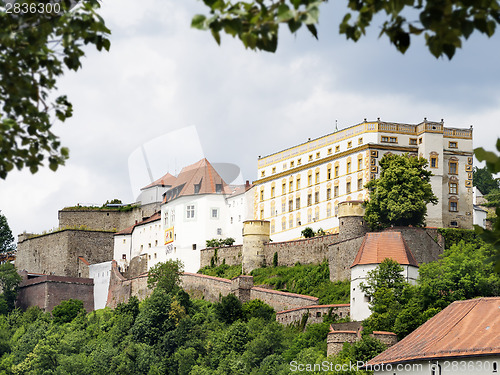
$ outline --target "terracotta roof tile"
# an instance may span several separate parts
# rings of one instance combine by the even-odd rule
[[[205,157],[196,163],[183,168],[177,177],[174,186],[166,192],[163,201],[165,203],[182,196],[201,194],[231,194],[232,190],[216,171]]]
[[[135,228],[135,227],[146,224],[151,222],[156,221],[161,219],[161,212],[157,212],[150,216],[150,217],[143,220],[119,232],[115,233],[115,235],[127,235],[132,233]]]
[[[168,173],[163,176],[157,180],[146,186],[140,189],[143,190],[151,187],[158,186],[171,186],[175,184],[176,179],[177,178],[169,173]]]
[[[386,232],[367,233],[361,246],[351,267],[361,264],[380,264],[384,259],[389,258],[394,260],[403,265],[407,265],[418,266],[418,264],[406,243],[400,232],[395,232],[390,231]]]
[[[396,363],[417,360],[426,360],[442,358],[500,354],[500,297],[492,297],[461,301],[456,301],[421,326],[401,341],[374,358],[367,364]]]

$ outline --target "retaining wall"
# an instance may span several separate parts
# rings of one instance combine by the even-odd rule
[[[307,324],[322,323],[325,316],[332,310],[332,314],[336,314],[340,318],[348,317],[350,313],[350,304],[331,304],[329,305],[315,305],[281,311],[276,314],[276,319],[279,323],[287,325],[291,324],[300,323],[303,318],[304,314],[307,314]]]
[[[30,279],[24,279],[20,285],[17,299],[16,306],[24,310],[32,306],[38,306],[43,310],[49,312],[63,301],[71,299],[77,299],[83,301],[85,310],[90,313],[94,308],[94,297],[93,292],[94,284],[92,279],[84,278],[76,278],[48,275],[44,275]]]

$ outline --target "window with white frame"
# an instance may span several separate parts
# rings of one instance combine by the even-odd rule
[[[186,219],[194,219],[195,217],[195,206],[193,205],[187,205],[186,208]]]
[[[211,208],[211,218],[214,219],[218,219],[219,217],[219,209],[217,208]]]

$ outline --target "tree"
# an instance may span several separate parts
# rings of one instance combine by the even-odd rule
[[[365,34],[374,17],[383,14],[379,35],[387,37],[400,53],[405,53],[410,45],[411,37],[423,36],[430,52],[436,57],[446,56],[451,60],[457,48],[461,48],[463,43],[475,30],[492,37],[500,20],[499,2],[495,0],[480,2],[457,0],[400,1],[394,0],[348,0],[348,10],[339,26],[339,32],[355,42]],[[319,38],[316,26],[319,20],[319,7],[328,0],[287,0],[271,1],[255,0],[251,1],[203,0],[210,12],[210,16],[198,15],[193,17],[192,26],[199,29],[209,29],[219,45],[221,40],[220,33],[224,32],[240,39],[246,48],[275,52],[278,47],[278,32],[280,24],[286,24],[291,33],[295,33],[303,24],[314,37]]]
[[[473,186],[477,187],[483,195],[487,195],[493,190],[499,189],[500,185],[498,180],[494,179],[490,171],[486,167],[480,168],[475,167],[473,171]]]
[[[231,324],[239,319],[243,319],[244,314],[241,301],[233,294],[228,294],[230,295],[225,296],[220,299],[220,302],[215,304],[215,311],[218,319],[228,324]]]
[[[17,273],[15,266],[11,263],[5,263],[0,265],[0,287],[2,291],[2,295],[0,296],[0,300],[5,303],[0,303],[2,307],[0,312],[3,313],[9,312],[14,309],[18,291],[18,287],[21,281],[22,281],[22,277]]]
[[[176,293],[180,289],[181,275],[183,271],[183,264],[180,260],[176,259],[177,260],[167,260],[166,262],[157,264],[149,270],[147,284],[150,289],[156,288],[160,290],[164,291],[168,293]]]
[[[430,180],[431,172],[426,170],[427,160],[423,158],[410,157],[406,154],[402,155],[386,154],[379,162],[381,169],[380,178],[370,181],[366,186],[370,191],[370,200],[366,202],[365,221],[374,229],[387,227],[392,225],[397,226],[424,226],[428,203],[436,204],[438,200],[432,191]]]
[[[110,32],[106,27],[103,20],[95,11],[100,7],[98,0],[81,0],[75,8],[71,9],[75,1],[63,0],[59,3],[62,11],[57,14],[46,12],[33,12],[23,13],[0,11],[0,178],[5,179],[8,173],[15,167],[20,170],[26,167],[34,174],[47,160],[50,169],[54,171],[68,159],[69,152],[67,148],[61,146],[59,139],[50,129],[56,120],[63,122],[72,115],[72,106],[65,95],[55,96],[57,79],[64,74],[65,69],[77,71],[81,66],[81,61],[84,56],[83,45],[92,44],[99,50],[109,50],[110,43],[107,37]],[[40,8],[41,4],[54,5],[49,2],[42,2],[27,0],[26,4]]]
[[[307,227],[301,231],[302,236],[305,238],[310,238],[314,237],[315,233],[313,229],[309,227]]]
[[[14,242],[14,238],[11,231],[6,218],[3,214],[0,214],[0,253],[10,252],[11,251],[15,250],[16,247]]]
[[[476,233],[479,233],[483,240],[493,245],[496,252],[491,259],[495,264],[495,268],[496,272],[500,273],[500,220],[497,219],[494,224],[492,230],[486,230],[479,226],[475,226]],[[480,161],[486,161],[486,167],[491,173],[495,174],[500,172],[500,157],[493,152],[488,152],[481,148],[476,148],[474,151],[476,158]],[[498,218],[500,215],[500,205],[497,205],[495,212]],[[496,144],[496,148],[500,153],[500,137]]]
[[[81,300],[73,299],[62,301],[59,305],[55,306],[53,310],[52,309],[52,314],[54,318],[54,322],[59,323],[66,323],[70,322],[74,319],[81,313],[85,313],[83,302]]]

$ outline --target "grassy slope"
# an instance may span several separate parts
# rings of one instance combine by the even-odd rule
[[[251,274],[254,278],[255,285],[268,285],[273,287],[273,289],[318,297],[320,304],[349,303],[349,281],[335,282],[329,281],[329,269],[326,261],[319,265],[302,265],[298,264],[292,267],[278,266],[280,267],[267,267],[254,270]],[[216,267],[205,267],[198,272],[208,275],[227,278],[232,278],[240,275],[241,271],[241,266],[232,266],[223,265]]]

